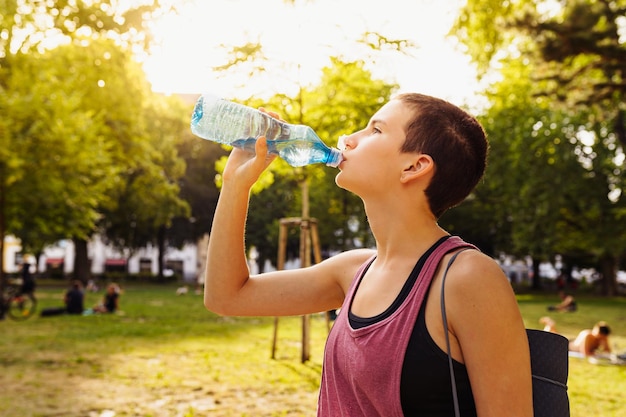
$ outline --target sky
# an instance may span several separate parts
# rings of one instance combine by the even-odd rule
[[[309,1],[297,0],[295,5],[288,5],[282,0],[196,0],[187,4],[178,15],[170,14],[154,24],[158,45],[143,64],[155,91],[167,93],[211,93],[228,98],[268,97],[277,93],[295,94],[298,85],[313,85],[319,81],[322,68],[330,63],[329,56],[341,56],[348,60],[363,58],[374,77],[399,84],[401,91],[419,92],[440,97],[461,105],[476,102],[475,92],[478,87],[473,67],[452,38],[446,37],[463,0],[321,0]],[[253,81],[242,71],[227,78],[213,69],[228,62],[227,48],[248,42],[260,42],[269,61],[265,75]],[[391,39],[408,39],[416,45],[410,56],[387,52],[367,57],[365,48],[354,41],[367,31],[379,33]]]

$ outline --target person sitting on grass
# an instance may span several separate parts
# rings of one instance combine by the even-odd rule
[[[593,328],[580,331],[577,337],[569,342],[569,351],[581,354],[584,357],[596,356],[600,353],[611,354],[611,349],[608,339],[611,332],[610,328],[605,321],[600,321],[595,324]],[[539,322],[544,324],[544,331],[556,333],[556,323],[550,317],[542,317]]]
[[[68,289],[64,296],[65,309],[68,314],[82,314],[84,310],[84,298],[83,285],[80,280],[74,280],[70,289]]]
[[[569,312],[573,312],[577,310],[577,305],[576,301],[572,295],[566,293],[564,290],[559,291],[559,296],[561,299],[561,304],[548,306],[548,310],[550,311]]]
[[[107,286],[107,290],[102,303],[94,307],[93,311],[96,313],[113,313],[117,311],[119,307],[119,301],[120,289],[117,283],[111,283]]]
[[[47,317],[65,314],[84,314],[84,298],[83,285],[80,280],[73,280],[70,288],[65,292],[63,297],[64,303],[64,307],[50,307],[42,309],[40,313],[41,317]]]

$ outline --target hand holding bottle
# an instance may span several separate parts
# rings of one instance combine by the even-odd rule
[[[255,144],[255,155],[240,148],[233,148],[224,169],[223,176],[223,183],[235,183],[248,190],[253,186],[263,172],[274,160],[277,156],[268,153],[267,142],[266,137],[260,136]]]
[[[246,189],[250,189],[258,179],[264,170],[276,159],[277,155],[268,153],[267,140],[265,136],[260,136],[255,143],[255,153],[253,154],[240,148],[233,148],[229,157],[223,173],[223,179],[224,183],[231,180],[236,180],[238,176],[242,181],[242,186],[246,187]],[[278,113],[269,111],[262,107],[258,110],[280,121],[284,121]]]
[[[336,167],[341,163],[342,155],[339,150],[328,147],[309,126],[287,123],[275,117],[270,113],[258,110],[209,95],[202,95],[197,102],[191,120],[191,129],[193,133],[202,138],[235,147],[245,149],[250,153],[254,152],[256,139],[263,136],[267,139],[267,147],[269,153],[278,155],[292,166],[297,167],[315,163],[324,163],[329,166]]]

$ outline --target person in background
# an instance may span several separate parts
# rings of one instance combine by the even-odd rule
[[[26,294],[30,294],[34,293],[36,287],[36,283],[34,277],[30,271],[31,265],[26,261],[22,264],[21,277],[22,281],[20,286],[19,295]]]
[[[114,283],[110,283],[107,287],[107,289],[104,297],[102,303],[94,307],[93,311],[97,313],[113,313],[117,311],[119,307],[119,303],[120,289],[118,284]]]
[[[478,184],[485,170],[488,145],[484,131],[476,119],[463,110],[443,100],[420,94],[400,94],[382,106],[364,129],[347,136],[336,184],[362,198],[370,227],[376,241],[376,249],[358,249],[338,254],[310,267],[251,275],[245,257],[245,225],[251,187],[275,157],[268,155],[265,137],[258,138],[254,154],[234,148],[222,175],[223,182],[209,240],[204,293],[205,308],[221,315],[270,316],[303,315],[341,308],[326,342],[317,416],[454,416],[449,366],[440,303],[444,267],[455,253],[460,253],[447,275],[445,291],[447,318],[460,407],[462,416],[501,417],[531,417],[533,413],[532,384],[529,347],[524,325],[511,285],[495,260],[475,249],[459,252],[459,247],[469,245],[438,226],[438,218],[448,209],[462,202]]]
[[[547,308],[549,311],[568,312],[573,312],[577,311],[577,304],[575,299],[572,295],[565,292],[566,291],[560,290],[559,295],[561,302],[557,305],[552,305]]]
[[[605,321],[599,321],[594,325],[592,329],[585,329],[579,332],[576,338],[570,340],[568,348],[570,352],[577,353],[585,357],[591,357],[601,353],[611,354],[611,350],[609,341],[609,337],[611,330]],[[557,333],[555,321],[549,317],[542,317],[539,322],[544,325],[543,331]]]
[[[70,289],[65,293],[64,300],[66,308],[66,312],[69,314],[82,314],[84,311],[84,298],[83,285],[80,280],[74,280]]]
[[[64,307],[50,307],[42,309],[41,314],[40,312],[41,317],[47,317],[68,314],[82,314],[85,312],[84,307],[84,298],[83,285],[80,280],[73,280],[69,289],[65,292],[63,297],[64,303]]]

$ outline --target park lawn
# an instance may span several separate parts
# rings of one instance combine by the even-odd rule
[[[297,317],[279,319],[276,360],[270,359],[274,318],[223,318],[207,312],[202,305],[202,297],[192,293],[178,297],[173,286],[126,286],[120,299],[121,313],[112,315],[35,317],[23,322],[3,321],[0,345],[0,387],[0,417],[52,416],[65,417],[118,416],[308,416],[315,412],[323,346],[327,332],[325,318],[316,316],[312,320],[311,360],[301,364],[301,319]],[[40,308],[62,305],[62,290],[38,289]],[[96,304],[103,295],[88,294],[87,306]]]
[[[219,317],[206,311],[202,305],[202,297],[192,292],[178,297],[173,286],[127,285],[121,298],[121,313],[112,315],[35,317],[23,322],[1,321],[0,356],[0,415],[8,417],[104,417],[139,416],[143,417],[242,416],[313,416],[315,412],[324,343],[328,326],[323,315],[312,316],[311,360],[301,363],[301,319],[297,317],[280,318],[276,359],[270,359],[274,318],[241,318]],[[570,359],[569,391],[572,417],[600,416],[625,417],[626,367],[593,365],[582,359]],[[608,321],[614,332],[612,343],[620,351],[626,350],[626,298],[605,299],[579,295],[579,312],[553,314],[560,332],[569,337],[600,319]],[[546,313],[546,306],[557,301],[556,295],[518,295],[519,305],[528,328],[541,328],[537,320]],[[62,305],[62,289],[40,288],[37,293],[41,308]],[[94,305],[103,295],[88,293],[87,305]]]

